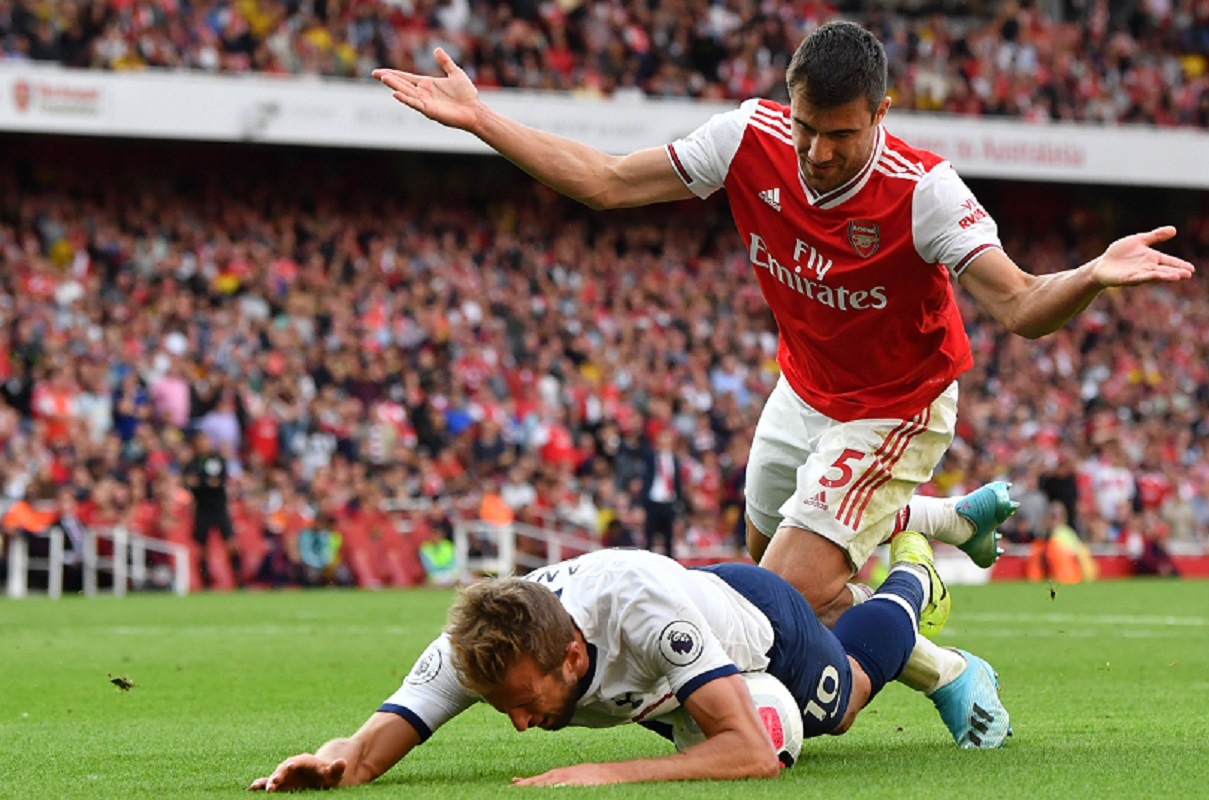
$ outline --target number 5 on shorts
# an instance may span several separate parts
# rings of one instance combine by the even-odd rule
[[[849,462],[862,460],[865,454],[861,451],[847,447],[833,463],[829,469],[839,469],[839,475],[835,477],[824,476],[819,481],[820,485],[829,488],[837,488],[845,485],[853,479],[854,469]]]

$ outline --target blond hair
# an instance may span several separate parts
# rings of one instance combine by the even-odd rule
[[[564,661],[568,645],[574,640],[575,628],[573,621],[554,593],[546,587],[522,578],[509,577],[481,581],[462,591],[450,610],[447,629],[450,639],[453,666],[465,688],[482,695],[502,685],[507,670],[522,656],[530,656],[544,673],[554,672]]]

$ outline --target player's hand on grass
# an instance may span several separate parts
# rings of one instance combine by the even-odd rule
[[[478,112],[478,91],[467,75],[442,48],[438,48],[433,52],[437,63],[445,73],[445,78],[435,78],[392,69],[377,69],[371,74],[392,90],[395,99],[435,121],[454,128],[469,129],[475,123]]]
[[[609,771],[605,765],[589,763],[555,769],[542,774],[527,778],[513,778],[513,786],[584,786],[610,784],[618,782],[618,778]]]
[[[1186,261],[1153,249],[1152,245],[1172,238],[1177,230],[1171,226],[1164,226],[1151,231],[1127,236],[1112,243],[1098,260],[1093,273],[1094,279],[1103,287],[1125,286],[1157,281],[1177,281],[1191,277],[1194,272],[1194,266]]]
[[[283,761],[270,776],[257,779],[248,787],[250,791],[291,791],[311,789],[330,789],[339,786],[347,765],[346,759],[338,759],[329,762],[309,753],[294,756]]]

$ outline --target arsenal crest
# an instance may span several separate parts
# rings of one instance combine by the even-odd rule
[[[868,258],[878,250],[880,245],[880,229],[876,223],[866,220],[851,220],[848,224],[848,239],[854,251],[863,258]]]

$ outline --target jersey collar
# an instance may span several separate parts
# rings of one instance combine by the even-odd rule
[[[583,698],[589,691],[596,676],[598,660],[598,652],[597,647],[585,639],[586,648],[589,660],[589,664],[588,669],[577,685],[576,696],[577,701]]]
[[[885,134],[883,126],[879,124],[875,132],[875,145],[867,162],[857,174],[844,184],[826,193],[818,194],[807,185],[799,161],[798,168],[799,181],[808,203],[813,206],[823,209],[834,208],[857,194],[868,182],[885,147]]]

